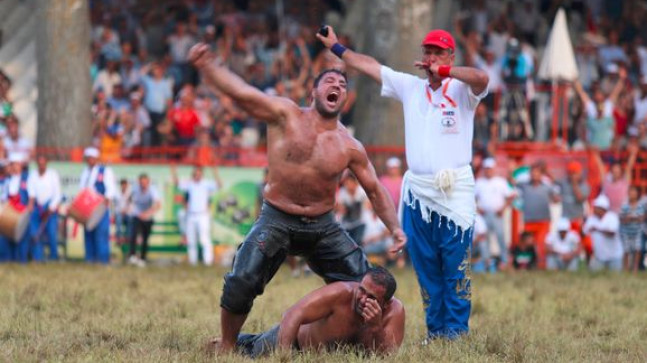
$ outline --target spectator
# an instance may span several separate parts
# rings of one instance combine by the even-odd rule
[[[164,70],[161,64],[157,63],[142,68],[142,82],[145,91],[144,96],[144,105],[149,113],[151,121],[151,144],[158,147],[162,142],[158,128],[165,118],[167,109],[170,107],[173,95],[173,81],[164,77]],[[147,74],[150,69],[152,76]]]
[[[579,263],[579,256],[581,251],[580,244],[580,236],[575,232],[571,230],[571,222],[566,218],[561,218],[557,224],[557,231],[549,234],[546,239],[547,257],[547,268],[550,270],[559,270],[576,271]]]
[[[20,135],[19,128],[19,123],[17,119],[14,115],[10,115],[7,119],[7,134],[4,138],[3,145],[6,153],[10,154],[15,152],[25,154],[29,160],[30,159],[34,151],[32,143],[27,138]]]
[[[488,150],[491,145],[490,142],[496,138],[496,125],[489,116],[487,106],[485,102],[480,102],[476,109],[474,119],[474,137],[473,139],[474,149],[479,150]]]
[[[362,244],[365,227],[362,218],[363,205],[368,201],[368,197],[362,188],[360,187],[355,175],[349,172],[343,179],[341,188],[338,193],[337,211],[341,218],[341,225],[358,245]]]
[[[593,156],[600,174],[600,180],[602,180],[602,194],[609,198],[610,202],[610,210],[615,213],[619,213],[621,206],[627,201],[627,195],[631,179],[633,167],[635,163],[639,149],[636,145],[630,144],[627,148],[629,152],[629,156],[624,171],[620,160],[612,160],[608,173],[605,174],[606,168],[599,152],[595,152]]]
[[[567,176],[558,182],[560,193],[562,209],[562,217],[570,221],[571,225],[571,229],[580,233],[584,222],[584,214],[585,204],[589,197],[590,193],[590,186],[583,176],[582,165],[576,161],[572,161],[567,164]],[[584,237],[582,243],[588,261],[593,252],[590,238]]]
[[[122,245],[126,243],[131,233],[132,225],[131,221],[130,200],[132,192],[130,185],[127,179],[121,179],[119,182],[119,189],[116,196],[114,205],[115,211],[114,213],[115,217],[115,235],[118,245]]]
[[[620,237],[623,244],[624,254],[624,258],[623,265],[627,271],[637,272],[639,265],[642,248],[641,232],[642,226],[646,219],[647,214],[645,210],[645,206],[640,202],[640,190],[636,185],[631,185],[628,191],[628,201],[621,207],[620,214]]]
[[[472,258],[472,271],[475,273],[483,273],[489,270],[488,266],[491,266],[489,259],[485,256],[489,256],[489,241],[486,222],[480,214],[476,214],[474,226],[474,234],[471,258]],[[507,255],[507,249],[501,253]]]
[[[172,123],[175,137],[175,145],[187,147],[194,143],[196,138],[196,129],[200,127],[200,120],[197,112],[194,107],[194,97],[192,93],[189,89],[184,89],[180,92],[179,99],[179,104],[168,112],[168,120]]]
[[[615,129],[613,114],[613,109],[623,88],[624,82],[627,75],[625,70],[621,68],[620,77],[609,97],[605,98],[604,94],[598,88],[594,91],[592,100],[586,93],[577,79],[574,83],[575,89],[581,101],[585,108],[587,117],[587,140],[589,144],[601,150],[605,150],[609,148],[614,137]]]
[[[626,64],[629,60],[622,46],[619,45],[619,34],[617,30],[612,28],[608,34],[608,43],[604,45],[599,48],[599,54],[600,66],[605,70],[609,65],[620,62]]]
[[[535,247],[538,243],[535,239],[535,234],[530,232],[524,231],[521,235],[519,244],[512,247],[511,251],[511,255],[513,267],[517,270],[534,270],[537,266],[537,253]]]
[[[633,119],[635,125],[647,123],[647,73],[645,73],[640,77],[639,88],[635,91],[634,102],[634,121]]]
[[[508,47],[505,55],[502,61],[502,67],[503,77],[507,87],[507,92],[502,95],[500,107],[499,119],[507,122],[501,125],[501,139],[506,140],[510,139],[515,141],[532,139],[533,135],[533,131],[530,121],[526,105],[526,85],[532,72],[532,67],[527,58],[522,52],[522,47],[517,39],[513,38],[508,41]]]
[[[622,267],[623,251],[623,247],[619,235],[620,221],[617,214],[611,211],[609,199],[604,195],[600,195],[593,201],[594,212],[586,221],[583,227],[584,233],[588,234],[592,237],[594,256],[590,263],[590,269],[593,271],[598,271],[605,268],[614,271],[621,271]]]
[[[109,96],[107,102],[115,112],[119,113],[123,110],[129,111],[130,102],[127,94],[122,83],[118,83],[113,85],[112,96]]]
[[[510,206],[514,198],[514,193],[508,183],[504,178],[497,176],[495,171],[496,163],[493,158],[488,158],[483,161],[483,167],[484,171],[483,176],[476,179],[475,192],[478,208],[487,226],[486,233],[487,237],[485,245],[482,249],[484,259],[489,260],[490,258],[489,243],[490,233],[494,233],[499,247],[500,254],[499,259],[501,268],[508,266],[507,252],[509,247],[505,240],[503,215],[505,210]]]
[[[142,105],[142,95],[138,92],[132,92],[130,96],[130,112],[134,128],[138,130],[140,135],[140,140],[139,144],[144,147],[148,147],[152,145],[152,132],[151,128],[152,124],[148,110]]]
[[[389,193],[396,207],[400,205],[400,196],[403,176],[401,166],[401,160],[397,157],[390,157],[386,162],[386,173],[380,177],[380,180]]]
[[[96,92],[101,89],[105,94],[107,98],[111,98],[113,94],[113,89],[116,84],[121,84],[122,82],[121,76],[118,70],[118,64],[115,60],[111,59],[106,62],[106,68],[99,71],[95,80],[92,91]]]
[[[536,248],[537,258],[537,267],[544,269],[546,265],[545,238],[549,231],[551,222],[550,209],[550,202],[558,202],[558,196],[553,187],[542,182],[542,172],[540,164],[536,163],[531,166],[529,183],[519,183],[518,188],[520,192],[523,206],[523,216],[525,232],[533,234],[533,241],[537,244]]]
[[[173,66],[177,68],[182,76],[181,83],[188,82],[193,83],[193,73],[192,69],[188,63],[187,58],[189,50],[196,42],[194,36],[187,31],[187,24],[182,22],[177,22],[174,33],[169,36],[167,41]]]
[[[362,222],[365,227],[361,242],[361,246],[366,255],[377,255],[387,260],[389,257],[388,251],[393,242],[391,236],[391,234],[385,225],[377,215],[372,207],[371,203],[367,201],[364,204],[364,211],[362,214]]]
[[[150,184],[150,179],[147,174],[143,173],[138,177],[138,184],[132,192],[129,199],[132,218],[132,231],[130,235],[130,252],[129,263],[142,267],[146,265],[147,258],[148,242],[152,229],[154,223],[153,219],[155,214],[160,208],[160,197],[156,188]],[[141,235],[141,253],[139,259],[136,254],[136,244]]]

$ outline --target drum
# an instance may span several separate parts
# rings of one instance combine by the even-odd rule
[[[0,234],[10,239],[16,243],[20,241],[27,229],[29,221],[29,213],[25,212],[20,212],[16,210],[8,204],[0,205]]]
[[[92,230],[96,227],[103,217],[107,210],[105,200],[103,196],[90,188],[87,188],[80,191],[72,202],[69,208],[68,215],[81,224],[88,230]]]

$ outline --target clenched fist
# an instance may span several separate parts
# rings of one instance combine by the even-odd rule
[[[215,58],[214,54],[211,51],[208,45],[204,43],[198,43],[191,48],[188,55],[188,60],[197,68],[201,68],[213,62]]]

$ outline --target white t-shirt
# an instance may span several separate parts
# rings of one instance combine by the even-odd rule
[[[475,241],[478,241],[481,237],[486,238],[487,238],[487,225],[485,220],[480,214],[476,214],[475,216],[474,229],[474,237]]]
[[[586,109],[588,118],[594,119],[598,119],[598,112],[595,104],[592,100],[586,103]],[[606,99],[603,104],[603,111],[601,117],[608,118],[613,116],[613,104],[610,99]]]
[[[61,185],[59,175],[55,170],[48,168],[43,175],[40,175],[38,171],[31,172],[28,182],[28,192],[30,197],[34,197],[37,204],[41,206],[49,202],[49,208],[52,212],[56,210],[61,200]]]
[[[191,179],[180,183],[179,188],[181,191],[188,193],[187,213],[208,213],[209,209],[209,205],[210,195],[218,190],[218,185],[212,180],[208,180],[202,179],[196,182],[195,180]]]
[[[634,120],[636,123],[644,121],[645,118],[647,118],[647,96],[643,98],[641,98],[641,94],[639,90],[634,97],[634,101],[635,115]]]
[[[365,241],[371,240],[384,235],[388,230],[387,228],[380,218],[372,212],[368,211],[362,214],[362,219],[365,226],[364,232],[363,239]],[[379,243],[383,241],[388,245],[392,245],[392,239],[388,236],[371,242],[368,244]],[[362,245],[367,245],[367,242],[363,242]]]
[[[409,74],[395,71],[383,65],[381,69],[382,86],[381,95],[387,97],[393,98],[402,102],[404,111],[406,152],[407,163],[412,173],[420,175],[433,175],[437,172],[444,169],[456,169],[470,164],[472,157],[472,147],[474,116],[474,112],[479,102],[487,93],[487,88],[479,95],[474,95],[470,87],[466,84],[458,80],[450,78],[443,80],[442,84],[435,92],[428,84],[428,80]]]
[[[11,153],[16,152],[29,154],[33,148],[32,143],[28,139],[24,137],[20,137],[15,141],[8,136],[6,136],[3,143],[7,153]]]
[[[580,238],[578,234],[572,231],[568,231],[563,240],[560,236],[559,232],[553,232],[549,234],[546,238],[546,244],[552,248],[556,253],[560,254],[564,254],[574,252],[578,247],[580,242]]]
[[[592,239],[594,256],[600,261],[607,261],[615,259],[622,258],[623,254],[623,248],[619,234],[620,221],[618,215],[613,212],[608,212],[600,219],[595,215],[591,215],[586,221],[583,227],[584,233],[590,234]],[[615,232],[615,236],[608,237],[599,230],[611,232]],[[591,231],[594,227],[597,231],[591,232]]]
[[[478,207],[484,211],[491,212],[497,212],[502,209],[505,204],[506,198],[507,198],[514,194],[512,189],[504,178],[497,176],[490,178],[481,177],[476,180],[475,191]]]

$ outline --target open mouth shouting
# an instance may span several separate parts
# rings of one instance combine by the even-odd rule
[[[332,90],[326,97],[326,103],[329,107],[333,108],[337,106],[340,98],[340,92],[336,90]]]

